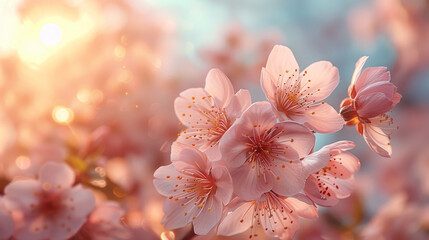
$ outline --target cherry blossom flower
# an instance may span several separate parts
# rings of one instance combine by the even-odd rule
[[[74,172],[65,163],[59,163],[49,162],[40,168],[38,180],[18,180],[9,184],[5,189],[5,206],[12,214],[15,225],[14,237],[19,240],[24,239],[67,239],[77,232],[87,219],[87,217],[94,207],[95,199],[91,191],[83,188],[79,185],[71,187],[75,180]]]
[[[154,174],[154,185],[160,194],[169,197],[165,200],[164,207],[165,215],[163,221],[166,229],[174,229],[186,226],[188,223],[193,222],[195,233],[199,235],[207,234],[219,221],[222,213],[223,205],[229,203],[232,194],[231,179],[226,167],[219,161],[215,162],[210,161],[205,154],[194,148],[177,142],[172,145],[172,152],[171,156],[172,164],[167,166],[163,166],[156,170]]]
[[[14,228],[14,225],[12,217],[10,215],[4,205],[3,201],[4,201],[2,197],[0,197],[0,239],[8,239],[12,236]]]
[[[230,171],[233,180],[234,192],[241,198],[245,200],[253,200],[257,199],[264,193],[272,190],[280,195],[289,196],[295,195],[303,189],[307,177],[312,173],[324,167],[329,162],[329,156],[327,153],[325,159],[305,159],[301,162],[300,158],[308,155],[314,146],[315,139],[314,134],[303,125],[293,122],[277,122],[276,116],[271,106],[268,102],[257,102],[250,106],[223,137],[220,144],[220,149],[222,156]]]
[[[284,46],[276,45],[270,54],[265,68],[262,69],[261,86],[267,98],[276,110],[277,114],[281,120],[291,120],[303,123],[312,130],[319,133],[332,133],[340,130],[343,126],[343,121],[334,108],[322,100],[329,96],[339,83],[339,76],[337,68],[327,61],[320,61],[312,64],[299,74],[299,67],[291,50]]]
[[[219,141],[224,134],[234,122],[251,103],[250,95],[247,90],[240,90],[234,96],[234,90],[228,78],[218,69],[211,69],[207,75],[205,88],[193,88],[183,91],[174,103],[176,114],[182,124],[187,127],[179,136],[178,141],[184,143],[197,147],[200,151],[205,151],[209,149],[217,149]]]
[[[291,239],[299,228],[298,221],[298,217],[313,218],[318,216],[317,208],[309,198],[302,194],[291,197],[283,197],[271,191],[264,194],[259,200],[245,201],[238,198],[233,199],[229,205],[224,209],[227,213],[219,225],[218,230],[218,235],[231,236],[245,231],[250,229],[249,239],[250,238],[259,236],[255,233],[260,224],[267,235],[271,237],[277,237],[281,239]]]
[[[389,111],[400,101],[401,95],[396,92],[396,88],[390,81],[390,74],[385,67],[373,67],[365,69],[361,75],[361,70],[368,57],[364,56],[357,61],[355,70],[352,76],[351,84],[348,89],[349,98],[344,99],[341,104],[340,114],[344,119],[346,125],[351,126],[356,125],[356,129],[363,137],[372,150],[383,157],[390,157],[392,152],[389,140],[394,123],[393,118],[385,113]]]
[[[89,216],[88,220],[78,233],[73,237],[74,240],[85,239],[109,240],[113,239],[117,240],[130,238],[129,234],[123,223],[121,222],[121,218],[125,215],[125,211],[120,207],[118,203],[114,202],[104,202],[95,208],[95,209]]]
[[[358,158],[349,152],[346,151],[354,148],[355,144],[349,141],[340,141],[326,146],[308,156],[308,158],[317,158],[329,152],[330,156],[329,163],[322,169],[310,175],[306,182],[304,190],[305,194],[315,203],[322,206],[333,206],[337,204],[339,200],[348,197],[353,190],[354,179],[353,175],[360,168],[360,164]]]

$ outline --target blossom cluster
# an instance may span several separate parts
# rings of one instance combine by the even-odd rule
[[[263,231],[267,236],[290,240],[299,228],[298,223],[300,218],[315,218],[319,215],[317,206],[334,206],[341,199],[347,198],[353,190],[354,176],[360,166],[358,158],[348,151],[355,147],[355,143],[346,140],[335,142],[315,151],[315,133],[328,134],[341,130],[344,125],[355,126],[373,151],[386,158],[391,155],[390,137],[394,119],[387,114],[401,99],[390,79],[389,72],[383,67],[368,68],[361,72],[367,57],[362,58],[357,62],[348,93],[350,97],[342,101],[340,113],[324,101],[339,84],[339,70],[327,61],[319,61],[300,71],[291,49],[278,45],[273,48],[261,73],[261,87],[268,101],[252,103],[250,93],[243,89],[236,92],[227,76],[217,69],[209,70],[204,88],[191,88],[183,91],[174,103],[175,112],[183,128],[171,148],[171,165],[159,167],[154,174],[154,184],[159,193],[165,197],[163,223],[166,229],[182,228],[192,222],[195,234],[200,235],[210,234],[228,236],[244,234],[251,238],[256,237]]]

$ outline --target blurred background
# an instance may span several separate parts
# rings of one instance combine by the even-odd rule
[[[169,163],[169,150],[180,129],[173,107],[173,102],[180,92],[190,87],[203,87],[205,76],[210,68],[220,68],[231,80],[235,89],[244,88],[251,90],[253,102],[265,100],[259,85],[260,70],[265,64],[269,53],[275,44],[285,45],[292,49],[302,70],[315,61],[327,60],[340,69],[340,84],[327,101],[338,110],[341,100],[347,96],[347,89],[357,60],[362,56],[369,56],[366,66],[387,66],[403,98],[392,114],[401,128],[392,136],[393,159],[383,159],[372,152],[354,128],[345,126],[343,130],[331,135],[317,135],[317,149],[326,144],[343,139],[356,141],[357,147],[352,151],[361,161],[361,171],[357,174],[355,194],[331,208],[321,208],[319,219],[303,222],[295,239],[429,239],[429,126],[429,0],[339,0],[253,1],[225,0],[219,1],[125,0],[0,0],[0,194],[10,181],[34,177],[41,165],[47,161],[67,162],[77,173],[77,181],[92,189],[99,204],[108,200],[118,201],[126,213],[122,220],[132,238],[140,240],[143,233],[149,239],[167,238],[173,234],[179,239],[185,238],[189,228],[166,233],[161,224],[163,198],[156,193],[152,184],[154,169]]]

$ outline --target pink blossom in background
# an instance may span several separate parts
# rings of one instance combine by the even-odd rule
[[[304,195],[300,194],[290,197],[283,197],[273,192],[266,192],[260,199],[251,201],[244,201],[238,198],[233,199],[226,209],[227,213],[225,217],[221,220],[218,230],[218,235],[231,236],[247,231],[250,232],[247,238],[258,237],[257,230],[261,226],[267,236],[283,239],[292,239],[299,226],[299,217],[310,218],[314,218],[318,216],[317,208],[310,199]]]
[[[324,147],[317,152],[311,154],[307,158],[317,158],[325,152],[329,152],[330,156],[329,164],[320,170],[310,175],[306,182],[304,190],[305,194],[313,201],[317,204],[323,206],[332,206],[337,204],[339,200],[348,197],[352,193],[354,184],[354,178],[353,174],[359,170],[360,164],[356,156],[346,151],[355,147],[355,143],[348,141],[340,141]]]
[[[329,96],[339,83],[339,78],[338,69],[329,62],[325,61],[320,61],[312,64],[300,73],[299,67],[291,50],[284,46],[276,45],[270,54],[265,68],[263,68],[261,78],[261,86],[267,98],[276,110],[277,114],[281,120],[293,120],[304,124],[311,129],[319,133],[331,133],[339,131],[343,126],[343,121],[334,108],[328,104],[322,101]]]
[[[159,193],[167,197],[164,204],[164,209],[165,215],[163,221],[166,229],[174,229],[186,226],[188,223],[193,222],[195,234],[206,235],[219,222],[222,213],[223,205],[229,203],[232,194],[231,177],[225,166],[220,162],[213,162],[209,160],[205,154],[196,149],[181,143],[175,142],[172,147],[171,164],[167,166],[163,166],[156,170],[154,174],[154,184]]]
[[[373,151],[384,157],[390,157],[392,153],[392,149],[390,145],[390,137],[392,130],[396,129],[393,122],[393,118],[386,114],[389,111],[400,101],[401,95],[396,92],[396,88],[390,81],[390,74],[385,67],[374,67],[366,68],[361,75],[361,71],[368,57],[362,57],[357,62],[348,91],[349,98],[344,99],[342,103],[340,112],[345,121],[345,124],[349,126],[356,126],[357,131],[362,135],[367,143]]]
[[[88,218],[88,220],[85,224],[80,230],[73,238],[75,240],[93,239],[102,240],[112,240],[129,239],[130,235],[123,222],[121,221],[125,214],[125,211],[120,207],[118,203],[114,202],[105,202],[95,208]]]
[[[241,90],[234,94],[234,90],[230,81],[219,69],[211,69],[207,75],[205,88],[193,88],[183,91],[175,101],[174,105],[176,114],[182,124],[187,127],[179,135],[178,141],[197,147],[202,151],[207,151],[218,158],[218,147],[219,141],[223,135],[248,106],[252,103],[248,90]]]
[[[0,239],[8,239],[12,236],[14,229],[14,225],[13,220],[9,212],[5,207],[4,205],[4,201],[2,197],[0,197]]]
[[[75,179],[74,173],[68,166],[63,163],[58,163],[48,162],[40,168],[38,180],[18,180],[11,183],[5,188],[4,204],[8,211],[10,211],[14,221],[15,227],[13,237],[19,240],[34,239],[65,239],[73,236],[86,221],[89,214],[93,209],[95,203],[94,197],[90,190],[85,189],[80,185],[73,186]]]
[[[329,155],[318,161],[299,160],[308,154],[314,146],[315,139],[314,134],[303,125],[293,122],[277,122],[276,116],[271,106],[268,102],[257,102],[252,105],[245,111],[240,119],[236,121],[223,137],[220,144],[220,149],[223,159],[231,172],[234,188],[234,192],[241,198],[245,200],[254,200],[259,198],[263,193],[271,191],[286,196],[291,196],[296,194],[302,190],[304,186],[305,180],[312,172],[316,171],[326,165],[329,159]]]

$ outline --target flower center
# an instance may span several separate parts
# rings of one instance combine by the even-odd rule
[[[360,122],[358,114],[355,108],[354,107],[354,100],[350,98],[347,98],[343,100],[340,106],[340,114],[344,120],[345,121],[345,125],[349,126],[353,126]]]
[[[62,208],[62,204],[60,196],[54,193],[48,193],[44,192],[40,197],[39,209],[40,213],[41,213],[47,216],[51,216],[57,214],[61,209]]]

